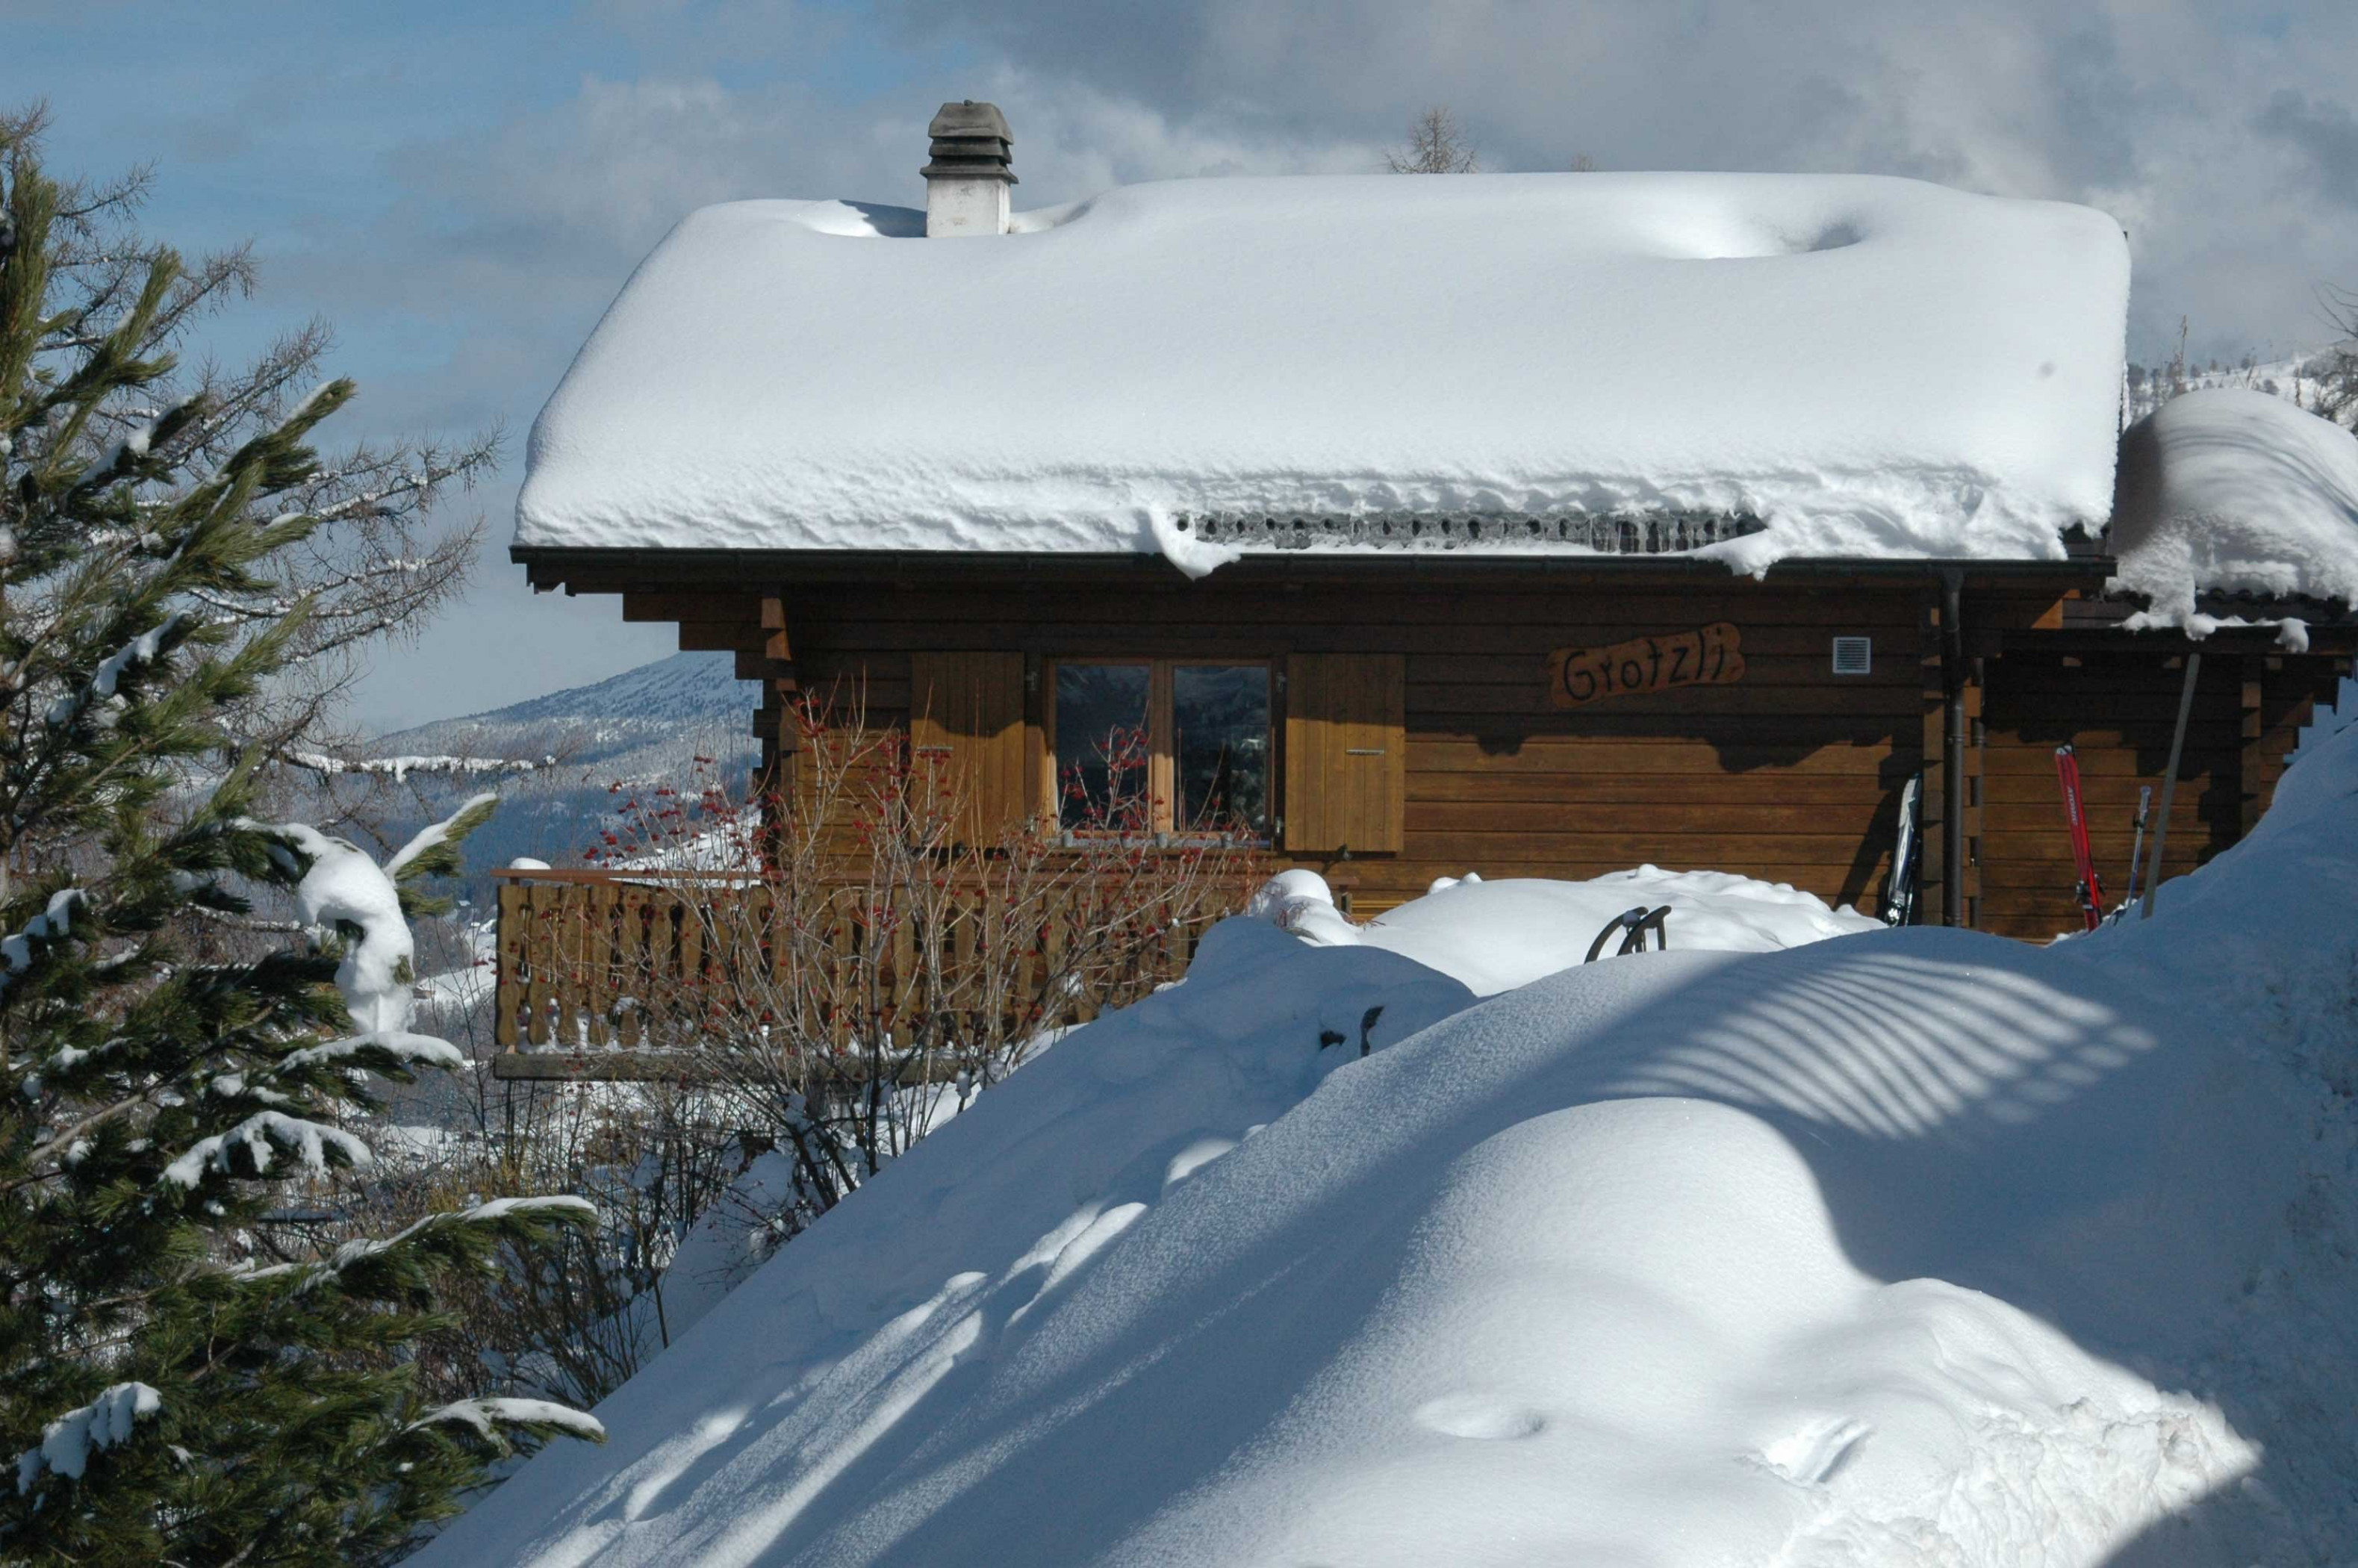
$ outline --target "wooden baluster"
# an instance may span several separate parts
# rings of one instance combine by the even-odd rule
[[[525,964],[530,919],[525,887],[505,880],[498,884],[496,946],[495,1041],[502,1048],[514,1051],[519,1041],[519,1012],[524,998],[523,970]]]
[[[1184,925],[1175,907],[1166,903],[1159,912],[1163,924],[1160,938],[1160,957],[1157,979],[1164,982],[1175,981],[1184,976],[1185,967],[1184,946]]]
[[[1061,1025],[1070,1021],[1071,993],[1063,971],[1066,943],[1066,907],[1060,903],[1043,911],[1044,957],[1041,979],[1043,1010],[1040,1022],[1044,1025]],[[1057,989],[1053,995],[1046,989],[1052,985]]]
[[[526,1033],[529,1044],[543,1046],[550,1043],[550,1011],[554,995],[552,974],[556,960],[556,910],[552,884],[528,882],[519,885],[525,930],[526,959],[531,973],[526,991]]]
[[[1094,1021],[1098,1011],[1098,1001],[1103,974],[1084,972],[1076,977],[1080,983],[1075,994],[1071,1013],[1075,1022],[1084,1023]],[[1096,927],[1102,930],[1105,911],[1097,906],[1102,890],[1093,886],[1082,892],[1078,907],[1071,916],[1076,936]],[[1094,961],[1101,969],[1114,960],[1118,950],[1108,935],[1100,938]]]
[[[709,913],[703,905],[698,891],[692,884],[681,888],[676,894],[681,907],[678,938],[677,1037],[671,1043],[675,1048],[687,1048],[698,1043],[705,1030],[711,1000],[706,975],[706,922]]]
[[[954,907],[956,918],[945,979],[946,994],[938,1005],[956,1011],[963,1024],[959,1065],[973,1065],[972,1040],[985,1032],[979,1008],[989,998],[990,958],[982,929],[987,909],[983,890],[962,890]]]
[[[618,1001],[618,1042],[624,1049],[636,1049],[642,1042],[651,975],[647,963],[646,889],[636,884],[619,889],[616,954]]]
[[[914,1035],[909,1018],[918,1000],[917,943],[913,911],[904,904],[894,920],[892,934],[892,1037],[895,1045],[907,1045]]]
[[[1040,1001],[1041,968],[1040,949],[1044,935],[1036,922],[1036,906],[1016,910],[1017,919],[1006,925],[1002,937],[1014,950],[1014,991],[1010,1003],[1017,1011],[1019,1023],[1027,1034],[1033,1025],[1033,1008]],[[1002,912],[1001,918],[1005,922],[1008,916]]]
[[[566,1049],[578,1049],[582,1044],[580,1006],[585,979],[583,957],[586,941],[585,889],[579,883],[567,883],[558,888],[556,939],[557,971],[556,978],[557,1017],[556,1031],[558,1042]]]
[[[683,903],[675,890],[661,886],[644,889],[645,948],[643,1006],[646,1014],[642,1040],[649,1049],[667,1048],[677,1033],[676,1012],[678,1002],[676,961],[678,920]]]
[[[831,1023],[835,1046],[839,1052],[849,1044],[851,1017],[861,1000],[854,995],[848,977],[857,973],[850,966],[857,934],[852,913],[857,895],[848,889],[838,888],[829,895],[828,947],[831,955],[828,989],[833,1010]]]
[[[764,952],[764,939],[770,926],[773,903],[769,890],[757,885],[736,893],[735,939],[731,951],[729,989],[739,1028],[749,1035],[759,1029],[769,1008],[766,982],[769,961]]]
[[[615,887],[610,882],[597,882],[583,888],[584,948],[584,1012],[589,1044],[602,1048],[611,1042],[608,1014],[614,991],[611,968],[614,954],[612,926],[616,912]]]

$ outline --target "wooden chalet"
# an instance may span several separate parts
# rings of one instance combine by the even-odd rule
[[[676,623],[682,648],[733,651],[739,677],[763,683],[763,769],[791,778],[797,702],[856,689],[868,712],[958,769],[989,822],[1069,832],[1087,794],[1068,787],[1109,724],[1143,726],[1165,833],[1208,822],[1260,838],[1274,866],[1314,868],[1361,919],[1417,896],[1438,876],[1588,878],[1643,863],[1744,873],[1877,913],[1889,898],[1903,791],[1920,780],[1923,848],[1916,919],[2037,940],[2079,925],[2071,858],[2056,779],[2056,747],[2077,748],[2099,867],[2125,879],[2140,789],[2161,786],[2190,689],[2163,870],[2184,872],[2237,840],[2265,810],[2300,727],[2352,665],[2353,630],[2333,605],[2308,606],[2309,639],[2295,652],[2270,624],[2217,629],[2199,643],[2177,630],[2124,631],[2099,498],[2069,549],[1794,551],[1739,576],[1729,555],[1777,535],[1775,507],[1460,505],[1314,509],[1282,485],[1260,507],[1232,492],[1178,519],[1180,548],[1120,547],[1017,526],[995,547],[855,523],[821,539],[768,521],[767,501],[739,484],[691,516],[568,529],[563,499],[598,482],[586,473],[574,490],[527,492],[514,557],[536,589],[614,597],[623,620]],[[934,231],[986,236],[923,251],[925,266],[1013,265],[1007,257],[1057,236],[1007,237],[1010,136],[989,105],[947,105],[927,170]],[[2068,421],[2104,494],[2110,488],[2121,298],[2096,295],[2115,356],[2084,377]],[[993,393],[989,367],[953,334],[918,400],[945,428]],[[567,462],[566,392],[535,437],[535,472]],[[1147,389],[1139,418],[1184,422],[1193,407]],[[632,294],[661,283],[653,260],[600,333],[628,332]],[[742,527],[705,525],[749,494]],[[1401,181],[1349,194],[1376,202],[1421,181]],[[600,372],[596,338],[569,381]],[[1233,556],[1200,577],[1191,551]]]

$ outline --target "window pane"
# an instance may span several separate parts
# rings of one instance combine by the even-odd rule
[[[1270,738],[1270,681],[1266,666],[1181,665],[1174,667],[1173,686],[1174,743],[1178,784],[1177,826],[1182,829],[1267,832]]]
[[[1150,671],[1144,664],[1058,664],[1055,667],[1055,744],[1060,823],[1067,829],[1147,831],[1147,780]]]

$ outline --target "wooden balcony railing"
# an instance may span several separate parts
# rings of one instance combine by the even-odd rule
[[[906,1047],[924,1030],[964,1042],[1002,1042],[1089,1020],[1184,974],[1203,930],[1234,901],[1196,889],[1191,908],[1151,908],[1115,921],[1084,885],[1059,888],[1051,902],[1033,892],[1020,910],[987,887],[929,888],[906,900],[850,884],[798,898],[741,875],[506,870],[499,875],[494,1076],[508,1079],[677,1079],[714,1070],[714,1056],[767,1038],[770,1012],[792,1013],[802,1048],[834,1052],[847,1062],[894,1059],[901,1077],[943,1076],[962,1068],[956,1048],[916,1067],[884,1044]],[[945,1009],[957,1011],[958,1027],[945,1029]]]

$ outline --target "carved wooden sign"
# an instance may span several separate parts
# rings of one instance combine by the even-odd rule
[[[1608,697],[1655,692],[1698,684],[1728,684],[1741,679],[1745,672],[1737,627],[1720,622],[1686,633],[1640,638],[1601,647],[1570,647],[1554,650],[1547,658],[1550,703],[1558,708],[1576,708]]]

